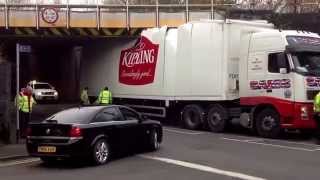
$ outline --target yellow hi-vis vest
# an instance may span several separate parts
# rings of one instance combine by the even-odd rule
[[[99,97],[99,104],[107,104],[111,103],[112,96],[110,91],[106,90],[104,90],[100,92]]]
[[[19,99],[19,108],[22,112],[29,113],[32,111],[32,106],[34,102],[32,97],[30,97],[30,103],[28,100],[28,96],[22,95],[24,96],[20,96]],[[29,106],[30,104],[30,108]]]
[[[313,107],[314,111],[315,112],[317,113],[320,112],[320,92],[315,96],[314,101],[314,109]]]

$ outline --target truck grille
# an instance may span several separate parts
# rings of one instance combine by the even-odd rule
[[[54,92],[42,92],[42,95],[54,95]]]
[[[315,96],[316,96],[319,91],[317,90],[308,90],[307,93],[307,100],[313,100]]]

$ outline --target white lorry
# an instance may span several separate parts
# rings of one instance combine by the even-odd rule
[[[166,27],[149,29],[142,32],[140,40],[131,48],[115,51],[117,58],[111,60],[105,68],[105,82],[112,91],[116,103],[127,104],[149,116],[162,117],[178,114],[180,118],[171,118],[181,121],[187,129],[196,129],[204,126],[215,132],[222,132],[232,120],[238,119],[243,126],[256,130],[261,137],[277,137],[282,129],[294,129],[307,130],[317,127],[313,118],[313,98],[320,89],[320,37],[314,33],[298,31],[285,31],[274,29],[273,25],[260,21],[228,20],[206,20],[188,23],[174,29],[170,29]]]

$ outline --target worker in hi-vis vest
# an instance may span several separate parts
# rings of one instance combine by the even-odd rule
[[[320,92],[318,92],[314,99],[314,103],[313,107],[314,113],[314,117],[317,127],[316,132],[315,134],[319,144],[320,142]]]
[[[32,91],[26,88],[22,88],[21,92],[18,94],[15,100],[16,106],[17,106],[19,110],[19,114],[20,118],[19,117],[20,132],[20,136],[25,137],[26,135],[26,130],[29,122],[31,118],[31,114],[33,106],[36,103],[32,96]]]
[[[104,105],[111,104],[112,102],[112,94],[109,90],[107,86],[101,91],[100,92],[97,100],[98,104]]]

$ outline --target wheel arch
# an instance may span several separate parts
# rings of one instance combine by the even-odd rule
[[[101,135],[97,135],[92,141],[90,145],[92,148],[98,140],[102,139],[106,139],[107,141],[107,136],[104,134],[99,134]]]

